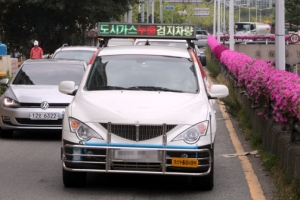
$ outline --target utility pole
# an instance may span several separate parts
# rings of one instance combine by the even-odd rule
[[[256,8],[256,23],[257,21],[257,11],[258,10],[257,6],[258,8],[257,4],[257,0],[256,1],[256,6],[255,4]]]
[[[226,33],[226,0],[224,0],[224,14],[223,27],[223,33]]]
[[[152,25],[154,22],[154,10],[155,0],[152,0]]]
[[[163,13],[162,4],[162,0],[160,0],[160,22],[163,23]]]
[[[216,33],[216,13],[217,15],[216,10],[216,0],[214,0],[214,10],[213,23],[213,34],[215,37]]]
[[[275,63],[276,67],[276,69],[283,70],[285,70],[285,61],[286,63],[285,56],[285,31],[285,1],[283,0],[276,0],[275,9],[275,22],[276,20],[275,29],[275,47],[276,51],[275,53],[276,59]]]
[[[146,22],[149,23],[149,0],[146,0],[147,4],[147,18]]]
[[[251,16],[250,11],[250,6],[249,8],[249,22],[251,22],[251,21],[250,17],[251,18],[250,14]]]
[[[145,20],[144,19],[144,14],[145,4],[144,0],[142,0],[142,10],[141,17],[142,19],[141,20],[143,24]]]
[[[218,18],[217,33],[217,41],[220,42],[220,31],[221,33],[220,28],[220,23],[221,19],[220,12],[220,7],[221,3],[220,5],[221,0],[218,0]]]
[[[234,50],[234,42],[235,44],[234,37],[234,0],[230,0],[229,5],[229,38],[230,36],[229,40],[230,42],[229,46],[230,50]]]
[[[132,5],[130,5],[129,9],[130,7],[130,9],[128,13],[127,20],[128,23],[132,23]]]

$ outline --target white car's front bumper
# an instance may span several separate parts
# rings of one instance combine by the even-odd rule
[[[40,108],[7,108],[5,107],[1,110],[0,115],[0,125],[2,129],[11,129],[15,130],[30,129],[62,129],[62,120],[65,110],[65,108],[55,108],[44,110]],[[30,113],[57,113],[58,118],[56,119],[31,119],[30,117]]]

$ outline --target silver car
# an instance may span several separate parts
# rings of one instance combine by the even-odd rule
[[[0,136],[3,138],[8,138],[13,136],[13,130],[43,129],[45,130],[58,129],[62,129],[62,119],[66,108],[72,100],[73,96],[63,94],[58,91],[58,86],[61,81],[66,80],[74,81],[75,87],[79,85],[84,72],[87,66],[86,62],[79,60],[67,60],[45,59],[41,59],[37,60],[28,60],[24,62],[9,85],[7,78],[0,80],[0,85],[8,87],[5,92],[0,98]]]
[[[84,60],[89,64],[90,64],[94,54],[96,53],[98,49],[97,47],[89,46],[69,46],[65,44],[66,45],[64,45],[56,50],[52,56],[52,58],[57,59],[69,59]]]

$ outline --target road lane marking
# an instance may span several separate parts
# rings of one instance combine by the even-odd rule
[[[257,177],[247,156],[238,156],[239,159],[241,163],[248,185],[251,196],[253,200],[264,200],[266,199],[264,195]],[[244,150],[240,141],[239,140],[235,130],[231,121],[227,113],[223,104],[218,101],[219,106],[225,122],[226,126],[228,130],[236,153],[240,153],[244,152]]]

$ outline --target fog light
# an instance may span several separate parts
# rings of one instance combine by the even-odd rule
[[[8,116],[2,116],[2,120],[5,121],[10,121],[10,117]]]
[[[185,154],[185,153],[180,156],[183,158],[188,158],[188,154]]]

